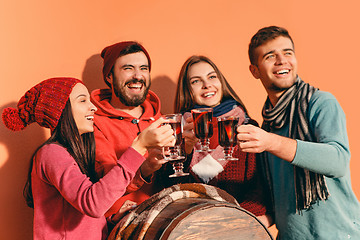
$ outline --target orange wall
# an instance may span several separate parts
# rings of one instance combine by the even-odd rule
[[[360,161],[358,112],[353,103],[358,103],[359,69],[358,62],[360,51],[357,32],[360,20],[357,1],[309,1],[282,0],[270,1],[265,0],[251,1],[226,0],[222,1],[209,0],[155,1],[91,1],[87,0],[71,1],[4,1],[0,2],[0,27],[1,31],[0,46],[0,72],[1,76],[0,99],[0,110],[14,105],[24,92],[37,83],[47,78],[57,76],[71,76],[83,79],[90,90],[104,86],[101,77],[101,60],[98,54],[104,46],[123,40],[138,40],[148,49],[153,61],[152,77],[153,81],[152,89],[159,95],[163,103],[163,113],[171,112],[177,74],[186,58],[193,54],[205,54],[215,61],[247,106],[252,116],[261,123],[260,111],[266,95],[259,81],[252,78],[248,69],[247,46],[252,35],[261,27],[271,25],[279,25],[288,28],[295,42],[299,66],[299,73],[302,78],[323,90],[330,91],[337,97],[347,116],[349,138],[352,155],[351,168],[354,192],[360,197],[360,177],[355,173],[360,166]],[[22,188],[26,178],[29,159],[35,148],[44,141],[49,134],[36,125],[29,126],[25,131],[14,133],[7,130],[0,122],[0,239],[31,239],[32,231],[32,210],[26,207],[22,197]]]

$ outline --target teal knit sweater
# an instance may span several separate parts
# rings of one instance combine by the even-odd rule
[[[350,161],[350,154],[346,126],[346,121],[344,113],[338,102],[332,94],[318,90],[312,97],[309,104],[308,112],[308,116],[310,128],[317,142],[308,142],[297,140],[297,149],[295,157],[292,163],[287,162],[268,153],[268,157],[273,183],[275,211],[275,223],[279,231],[278,239],[294,240],[325,239],[360,239],[360,204],[352,190],[351,184],[349,163]],[[311,170],[311,171],[325,175],[325,179],[330,193],[329,199],[313,205],[310,210],[305,210],[300,214],[296,213],[295,198],[293,165]],[[283,136],[288,137],[288,124],[283,127],[273,133]]]

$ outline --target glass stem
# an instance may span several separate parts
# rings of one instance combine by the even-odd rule
[[[232,147],[227,146],[225,147],[224,148],[224,152],[225,158],[231,158],[232,157],[233,149]]]
[[[175,162],[171,165],[173,165],[173,169],[175,173],[182,172],[183,170],[183,163],[181,162]]]
[[[210,140],[206,138],[205,139],[201,139],[200,141],[201,145],[201,149],[204,150],[208,150],[209,148]]]

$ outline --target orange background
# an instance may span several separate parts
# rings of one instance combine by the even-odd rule
[[[9,106],[14,107],[21,96],[30,88],[42,80],[56,76],[70,76],[82,79],[90,90],[105,86],[101,78],[101,60],[99,54],[103,47],[116,42],[126,40],[136,40],[141,42],[150,53],[153,65],[152,72],[152,88],[160,97],[163,103],[162,112],[169,113],[173,111],[173,102],[177,75],[183,62],[192,54],[203,54],[211,58],[219,67],[230,83],[242,99],[253,117],[261,123],[260,111],[266,96],[260,81],[253,78],[248,69],[247,47],[251,36],[261,27],[272,25],[279,25],[287,28],[294,39],[299,66],[299,74],[304,80],[321,89],[332,92],[337,98],[346,113],[348,126],[348,133],[352,155],[351,168],[353,189],[360,198],[360,177],[355,173],[360,166],[358,109],[354,102],[358,104],[359,68],[359,6],[356,0],[330,1],[260,0],[256,1],[224,0],[202,0],[104,1],[83,0],[75,1],[44,1],[39,0],[27,1],[10,1],[0,0],[0,72],[1,76],[0,99],[0,111]],[[48,136],[48,132],[35,124],[20,132],[11,132],[0,122],[0,239],[32,239],[32,210],[27,207],[22,197],[22,191],[31,154]]]

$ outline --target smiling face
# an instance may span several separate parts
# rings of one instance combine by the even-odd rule
[[[212,66],[206,62],[199,62],[194,64],[189,68],[188,73],[188,80],[190,84],[190,88],[193,94],[193,101],[198,105],[202,105],[210,107],[214,107],[220,104],[223,95],[221,82]]]
[[[278,99],[281,95],[281,94],[295,83],[297,75],[297,62],[292,41],[286,37],[280,36],[276,38],[268,41],[265,44],[261,45],[255,49],[256,64],[250,66],[250,70],[254,77],[261,80],[263,85],[268,93],[269,97],[273,104],[275,103],[271,99]]]
[[[129,54],[119,57],[114,64],[113,73],[108,77],[108,81],[112,84],[114,93],[125,106],[137,106],[141,104],[145,101],[148,91],[150,87],[150,74],[148,60],[146,56],[143,52],[137,52],[135,53]]]
[[[79,134],[82,135],[83,133],[92,132],[94,131],[93,124],[94,114],[97,109],[90,101],[90,95],[86,87],[82,83],[77,83],[73,88],[69,96],[73,117],[79,131]]]

